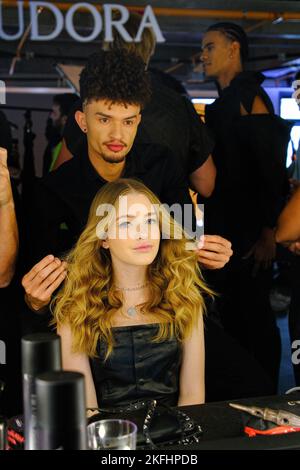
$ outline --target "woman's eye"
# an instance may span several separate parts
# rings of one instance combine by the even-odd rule
[[[108,122],[108,118],[102,118],[101,117],[100,122],[105,124],[106,123]]]
[[[129,226],[130,222],[131,221],[125,221],[119,224],[120,229],[121,228],[125,228]]]
[[[147,220],[148,224],[154,224],[158,221],[157,220],[153,218],[150,218]]]

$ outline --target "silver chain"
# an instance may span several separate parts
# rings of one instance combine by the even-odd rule
[[[146,283],[142,285],[130,288],[116,286],[114,287],[118,290],[125,291],[134,291],[142,289],[148,286],[149,284],[149,282]]]

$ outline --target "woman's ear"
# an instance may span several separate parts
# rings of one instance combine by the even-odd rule
[[[103,240],[102,243],[102,247],[106,249],[109,249],[109,244],[107,240]]]

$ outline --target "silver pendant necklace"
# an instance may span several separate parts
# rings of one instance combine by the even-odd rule
[[[127,314],[132,318],[136,317],[138,312],[137,311],[136,306],[132,306],[127,309]]]
[[[140,290],[148,286],[149,284],[149,282],[139,286],[129,288],[116,286],[114,287],[118,290],[125,291],[135,291]],[[137,306],[141,304],[135,304],[137,305],[133,305],[126,309],[126,312],[129,317],[134,318],[136,317],[138,313]]]

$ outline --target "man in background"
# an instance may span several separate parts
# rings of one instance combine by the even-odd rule
[[[213,156],[217,169],[217,179],[214,193],[205,203],[205,228],[212,233],[218,233],[232,242],[234,255],[224,270],[208,274],[211,283],[220,295],[217,301],[221,319],[225,329],[229,333],[257,359],[273,381],[273,392],[276,393],[280,358],[280,337],[269,299],[272,277],[272,265],[276,252],[274,230],[288,187],[285,163],[290,131],[289,125],[274,114],[273,104],[261,85],[264,79],[263,74],[244,71],[244,64],[248,54],[248,40],[243,28],[233,23],[218,23],[209,27],[203,38],[202,45],[202,61],[206,77],[215,80],[219,91],[219,96],[212,105],[206,106],[205,121],[212,133],[216,143]]]
[[[61,151],[62,145],[62,140],[64,128],[69,114],[74,103],[78,100],[77,94],[65,93],[61,94],[55,95],[53,99],[52,110],[48,119],[46,130],[46,137],[48,141],[48,144],[45,151],[43,161],[43,175],[46,175],[47,173],[55,168],[56,161]]]

